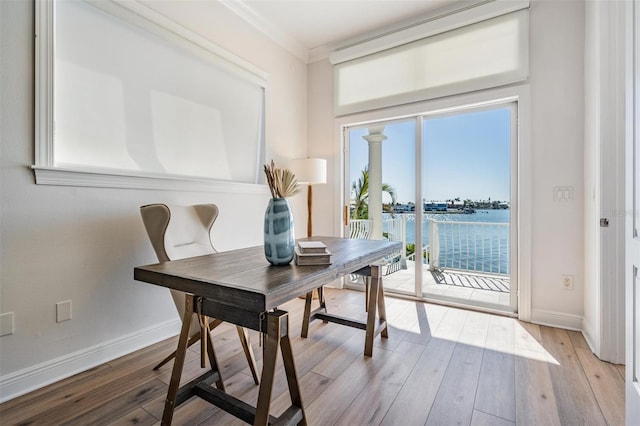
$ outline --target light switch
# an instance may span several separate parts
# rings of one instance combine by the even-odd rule
[[[553,192],[553,197],[554,201],[563,202],[568,202],[573,200],[573,194],[574,188],[570,186],[563,186],[561,187],[554,187]]]

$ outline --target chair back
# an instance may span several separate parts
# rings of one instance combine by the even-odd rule
[[[211,254],[216,252],[211,241],[211,231],[213,224],[217,218],[220,209],[214,204],[204,204],[188,206],[184,206],[161,204],[152,204],[140,207],[140,211],[144,225],[151,243],[160,262]],[[181,319],[183,318],[185,306],[185,293],[177,290],[169,289]],[[198,321],[192,321],[190,335],[198,331]]]

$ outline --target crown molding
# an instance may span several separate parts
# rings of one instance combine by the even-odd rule
[[[296,40],[287,33],[281,30],[273,23],[262,16],[242,0],[218,0],[219,2],[233,12],[250,25],[268,37],[277,44],[301,60],[306,64],[309,58],[309,50],[303,45]]]
[[[335,49],[328,45],[323,45],[309,50],[308,63],[312,63],[320,61],[325,59],[329,59],[331,55]]]

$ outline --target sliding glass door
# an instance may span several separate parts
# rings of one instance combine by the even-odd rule
[[[517,131],[516,102],[510,102],[450,110],[446,112],[426,113],[399,120],[379,121],[345,128],[348,206],[349,220],[344,233],[353,238],[384,238],[403,242],[401,252],[385,260],[384,279],[386,291],[425,298],[515,312],[517,306],[516,291],[516,252],[517,230],[516,221]],[[354,279],[351,284],[357,286],[361,284]]]
[[[437,298],[459,303],[480,304],[491,308],[512,310],[512,290],[516,284],[512,277],[512,192],[512,156],[515,121],[515,103],[423,116],[422,159],[423,239],[428,254],[423,271],[421,294],[428,298]]]

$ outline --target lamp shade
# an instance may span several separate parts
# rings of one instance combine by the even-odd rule
[[[304,184],[324,184],[327,180],[326,175],[327,167],[327,163],[326,159],[314,158],[302,158],[292,160],[292,169],[299,183]]]

